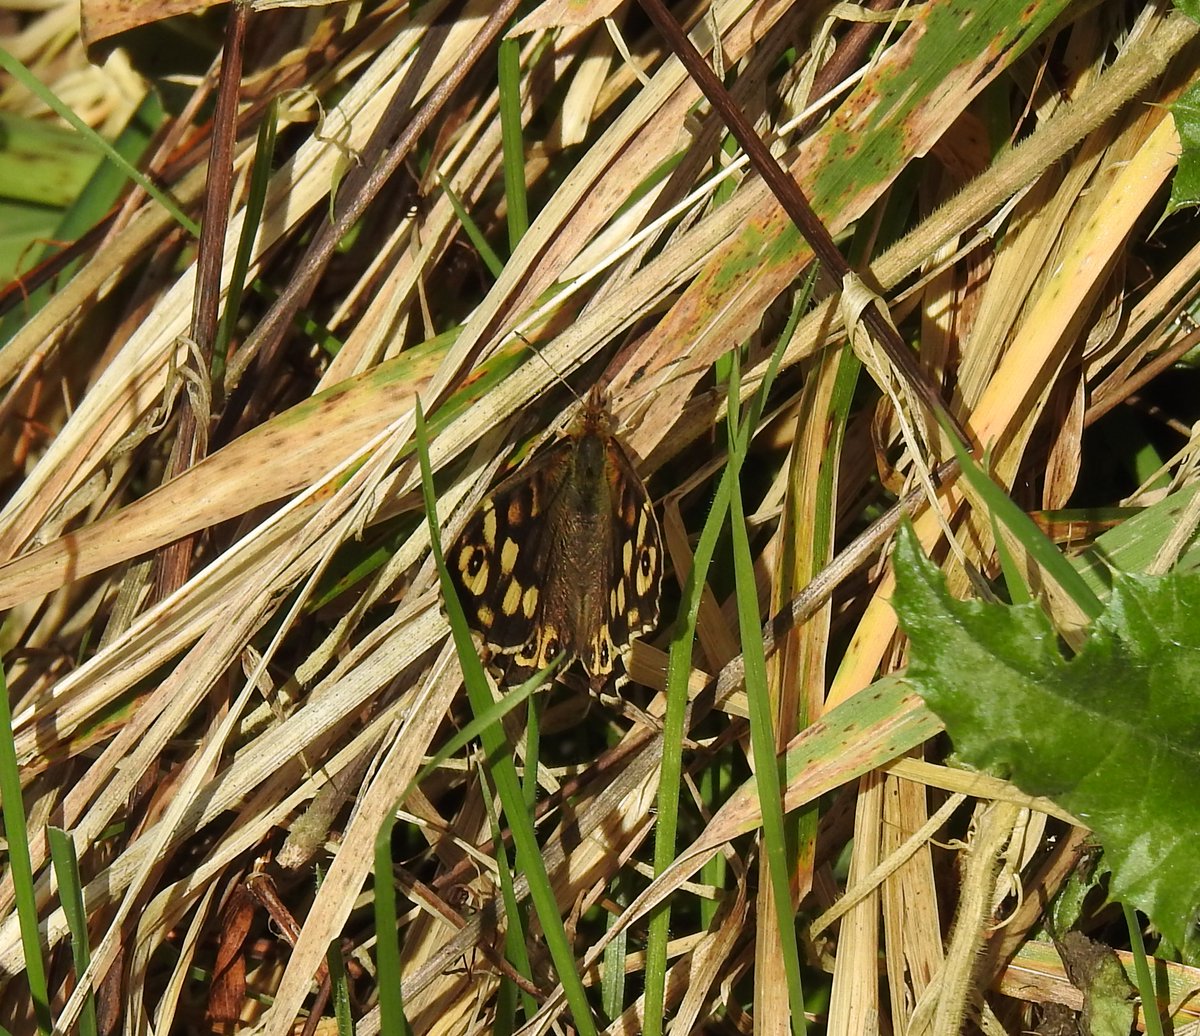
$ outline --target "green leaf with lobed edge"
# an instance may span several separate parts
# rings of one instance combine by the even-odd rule
[[[1030,794],[1048,796],[1088,824],[1102,841],[1113,876],[1112,894],[1140,908],[1192,960],[1200,959],[1200,936],[1196,924],[1200,895],[1194,876],[1200,869],[1200,798],[1195,795],[1200,773],[1200,579],[1180,574],[1159,578],[1116,574],[1108,603],[1076,657],[1064,659],[1055,633],[1037,604],[1010,606],[953,599],[937,569],[924,557],[910,529],[901,532],[897,551],[895,609],[912,644],[908,679],[945,724],[960,757],[970,765],[1002,775]]]
[[[1168,212],[1172,212],[1184,207],[1200,204],[1200,85],[1192,85],[1171,107],[1181,145],[1178,167],[1173,182]]]

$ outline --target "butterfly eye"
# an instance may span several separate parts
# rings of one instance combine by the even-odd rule
[[[652,553],[649,547],[642,547],[640,559],[640,568],[642,579],[647,579],[650,577],[652,568]]]
[[[477,548],[471,551],[467,561],[466,572],[468,576],[472,578],[478,575],[480,571],[486,562],[486,552]]]
[[[607,643],[602,641],[599,650],[599,665],[601,670],[605,670],[609,667],[610,657],[609,648]]]

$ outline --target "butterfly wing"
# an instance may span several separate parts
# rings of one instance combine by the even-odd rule
[[[491,666],[507,684],[522,679],[564,654],[567,662],[579,657],[594,687],[622,683],[631,640],[657,625],[663,557],[661,534],[649,497],[629,453],[613,432],[611,419],[599,394],[592,394],[573,430],[552,446],[543,448],[482,501],[447,554],[448,569],[471,626],[483,642]]]
[[[557,653],[550,644],[541,643],[543,595],[551,563],[548,522],[544,519],[562,485],[571,445],[565,440],[542,449],[488,495],[475,510],[447,555],[447,567],[469,623],[492,657],[493,668],[507,676],[515,662],[521,670],[532,672],[544,667]]]
[[[593,635],[590,646],[581,646],[580,657],[594,685],[602,685],[611,680],[618,686],[627,680],[626,663],[632,640],[657,626],[663,565],[663,552],[661,532],[650,498],[627,449],[614,434],[607,442],[607,472],[612,510],[609,570],[607,577],[608,595],[603,622]]]

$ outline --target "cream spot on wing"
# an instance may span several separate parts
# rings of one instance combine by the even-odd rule
[[[507,537],[501,550],[501,571],[506,574],[511,573],[514,569],[519,553],[519,545],[511,538]]]
[[[489,500],[484,503],[484,512],[482,524],[483,537],[485,545],[490,549],[494,549],[497,526],[497,519],[493,502]]]
[[[528,639],[515,654],[515,658],[518,663],[523,666],[531,666],[535,662],[538,645],[538,640],[536,634]]]
[[[612,673],[615,660],[619,653],[613,640],[609,628],[606,624],[598,630],[592,643],[591,660],[590,665],[586,666],[590,674],[594,676],[603,676]]]
[[[495,616],[491,608],[482,604],[477,607],[476,614],[481,627],[485,629],[490,629],[494,622]]]
[[[520,586],[514,581],[509,583],[504,595],[501,605],[501,611],[506,616],[513,616],[521,605],[521,599],[522,595]]]
[[[625,579],[623,578],[618,581],[614,591],[614,595],[616,599],[616,603],[613,611],[617,614],[625,613],[626,603]]]
[[[544,668],[557,656],[560,650],[560,640],[556,628],[548,625],[543,631],[539,645],[536,664],[538,668]]]
[[[648,545],[643,547],[636,574],[636,585],[639,595],[644,596],[650,592],[654,585],[657,566],[657,553],[654,547]]]
[[[630,572],[632,568],[633,554],[633,544],[628,541],[623,544],[622,561],[622,567],[624,572]]]
[[[522,610],[526,619],[532,619],[537,607],[539,593],[537,587],[530,587],[525,591],[522,601]]]
[[[463,548],[458,557],[458,569],[465,588],[474,596],[479,596],[487,585],[489,570],[486,551],[478,546]]]

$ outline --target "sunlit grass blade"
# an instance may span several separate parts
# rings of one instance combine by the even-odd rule
[[[0,801],[8,846],[9,868],[13,883],[27,981],[35,1017],[40,1032],[49,1033],[52,1027],[45,967],[39,930],[37,908],[19,770],[12,731],[12,718],[5,672],[0,666]]]
[[[776,749],[772,711],[759,618],[755,576],[739,483],[742,454],[731,448],[729,460],[733,486],[730,503],[730,515],[740,638],[745,666],[755,778],[762,812],[764,848],[775,905],[775,916],[787,982],[793,1034],[807,1031],[790,887],[790,873],[782,803],[783,785]],[[728,398],[729,436],[731,444],[739,443],[738,406],[740,370],[735,351]]]
[[[510,252],[514,250],[527,230],[529,224],[521,114],[520,77],[520,40],[511,37],[501,40],[498,52],[499,105],[501,129],[505,194]]]
[[[90,949],[86,914],[76,852],[71,836],[59,827],[49,826],[47,831],[50,853],[58,885],[61,904],[71,935],[71,950],[76,975],[82,975],[90,960]],[[79,1029],[81,1036],[97,1036],[97,1022],[94,996],[89,994],[80,1015]]]
[[[675,860],[678,826],[679,796],[682,785],[682,748],[694,638],[705,581],[730,504],[737,469],[727,463],[719,480],[681,592],[680,610],[670,644],[666,688],[667,706],[663,724],[663,748],[655,834],[654,873],[661,874]],[[670,905],[666,902],[651,914],[646,948],[644,1033],[650,1036],[663,1032],[668,943],[670,932]],[[746,419],[737,430],[737,439],[729,448],[743,457],[748,448],[750,436],[762,414],[788,340],[782,337],[772,356],[763,380],[750,404]]]
[[[531,899],[548,949],[576,1025],[580,1032],[591,1036],[596,1030],[590,1007],[543,860],[529,812],[525,807],[524,792],[501,727],[494,723],[481,731],[483,746],[513,839],[518,868],[528,881]],[[480,658],[472,640],[465,616],[448,573],[442,553],[424,415],[418,399],[415,407],[417,447],[421,470],[423,499],[430,531],[432,553],[438,569],[445,607],[462,669],[469,702],[474,713],[481,714],[489,709],[493,700]]]

